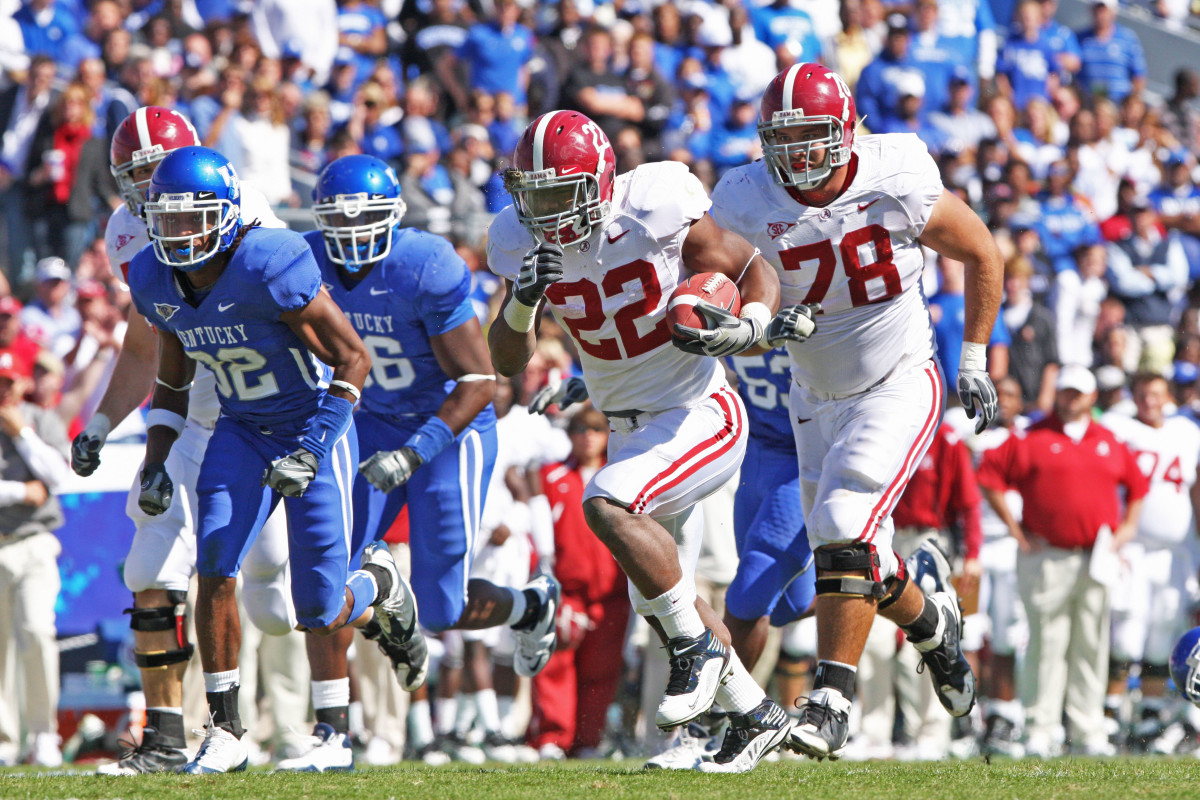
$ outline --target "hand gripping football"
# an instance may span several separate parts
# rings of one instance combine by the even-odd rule
[[[706,302],[723,309],[736,317],[741,311],[741,298],[735,283],[720,273],[703,273],[693,275],[673,291],[669,299],[666,313],[668,324],[673,331],[676,324],[695,329],[705,329],[709,327],[704,317],[695,311],[695,305],[700,302]]]

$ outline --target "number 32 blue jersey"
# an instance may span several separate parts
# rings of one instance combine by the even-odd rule
[[[391,252],[350,289],[342,283],[337,266],[328,260],[321,232],[312,230],[304,235],[319,265],[323,283],[365,343],[372,359],[372,369],[363,389],[361,408],[369,413],[385,417],[412,417],[422,422],[435,414],[456,384],[442,371],[430,343],[431,337],[441,335],[476,317],[470,298],[472,276],[466,264],[445,238],[410,228],[399,228],[394,232]],[[491,404],[473,420],[471,427],[482,430],[496,423]]]
[[[316,411],[333,370],[318,360],[280,318],[283,313],[305,308],[321,288],[320,271],[303,236],[284,229],[255,228],[246,233],[220,277],[194,308],[184,296],[180,282],[187,278],[157,260],[151,247],[143,248],[131,261],[127,278],[136,307],[154,326],[178,337],[188,355],[214,372],[222,413],[251,424],[265,427],[304,424]]]

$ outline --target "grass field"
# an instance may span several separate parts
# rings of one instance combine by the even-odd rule
[[[803,800],[1047,800],[1130,800],[1136,798],[1195,800],[1200,797],[1200,759],[1132,759],[1063,759],[1052,761],[976,761],[937,763],[822,763],[789,761],[764,765],[749,775],[644,772],[636,762],[571,762],[546,766],[488,768],[461,766],[431,768],[413,764],[330,775],[271,774],[263,772],[198,777],[167,775],[125,779],[26,770],[0,772],[0,799],[31,800],[45,798],[181,800],[360,800],[426,798],[477,800],[585,798],[592,800],[615,798],[667,798],[671,800],[771,800],[776,797]]]

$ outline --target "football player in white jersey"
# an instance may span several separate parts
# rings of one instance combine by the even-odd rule
[[[1115,412],[1106,413],[1100,421],[1135,452],[1138,464],[1151,483],[1135,538],[1120,551],[1129,571],[1120,599],[1113,604],[1110,683],[1123,685],[1131,664],[1141,663],[1141,706],[1133,711],[1132,746],[1155,748],[1163,729],[1182,708],[1168,700],[1166,689],[1172,645],[1188,628],[1189,591],[1194,591],[1197,571],[1195,540],[1195,512],[1200,495],[1196,466],[1200,460],[1200,427],[1186,417],[1164,413],[1171,400],[1169,383],[1161,375],[1146,373],[1133,377],[1132,392],[1137,411],[1135,418]]]
[[[752,242],[779,273],[783,307],[768,327],[767,342],[788,345],[793,379],[790,408],[800,464],[803,509],[817,569],[818,664],[812,693],[792,734],[794,746],[813,757],[837,757],[845,743],[858,661],[876,610],[901,627],[921,652],[943,706],[954,716],[966,715],[974,703],[974,677],[959,647],[960,612],[947,593],[928,597],[911,581],[892,549],[892,509],[938,428],[945,395],[929,315],[920,286],[923,245],[966,264],[966,324],[958,386],[963,405],[981,428],[995,415],[996,393],[986,372],[986,347],[1001,298],[1001,256],[986,226],[961,200],[943,188],[935,162],[916,135],[896,134],[855,138],[856,105],[842,77],[821,65],[801,62],[777,75],[763,96],[759,129],[765,158],[727,172],[713,194],[713,219]]]
[[[208,368],[198,367],[190,395],[186,425],[171,452],[167,467],[184,502],[176,502],[161,516],[148,516],[136,503],[141,487],[136,477],[125,509],[137,528],[123,569],[124,581],[134,595],[131,624],[147,708],[147,721],[141,743],[117,762],[99,767],[101,774],[125,775],[174,770],[186,763],[181,680],[194,646],[188,642],[184,615],[188,588],[195,569],[196,480],[203,455],[219,413],[215,381]],[[135,109],[118,127],[110,147],[110,165],[125,203],[113,212],[105,229],[109,261],[124,276],[131,258],[149,242],[142,206],[155,165],[173,149],[201,144],[191,123],[176,111],[152,106]],[[158,366],[157,334],[132,304],[123,346],[96,414],[72,444],[72,468],[81,476],[91,475],[100,464],[99,454],[111,429],[139,406],[152,390]],[[283,635],[294,629],[296,621],[286,577],[287,549],[286,532],[281,509],[270,519],[243,564],[243,599],[250,619],[265,633]],[[243,184],[243,216],[267,227],[285,228],[261,193]]]
[[[699,181],[681,163],[650,163],[617,177],[612,146],[595,122],[576,112],[554,111],[537,118],[522,134],[505,180],[515,204],[501,212],[489,229],[488,258],[491,270],[506,279],[508,289],[500,314],[488,332],[493,361],[501,375],[519,373],[535,348],[537,317],[544,301],[577,343],[584,379],[566,382],[559,405],[589,395],[613,427],[607,465],[596,473],[584,491],[584,507],[589,526],[608,547],[628,577],[635,611],[650,619],[669,648],[671,676],[655,721],[660,728],[673,729],[705,713],[715,700],[730,713],[732,728],[714,762],[703,767],[725,772],[751,770],[766,753],[784,743],[790,726],[781,708],[766,698],[729,647],[729,632],[707,604],[697,600],[693,579],[703,527],[697,502],[722,487],[739,468],[746,444],[745,410],[715,358],[757,346],[778,302],[778,281],[770,267],[743,238],[718,227],[706,212],[711,202]],[[669,296],[692,273],[720,272],[738,283],[743,299],[740,318],[710,306],[707,329],[671,329],[665,316]]]

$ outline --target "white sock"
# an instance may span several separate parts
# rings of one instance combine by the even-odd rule
[[[479,719],[486,732],[498,732],[500,728],[500,717],[497,698],[494,688],[477,691],[473,696]]]
[[[717,688],[716,700],[726,711],[744,714],[756,708],[765,698],[765,692],[754,680],[745,668],[735,652],[730,648],[732,671],[728,679]]]
[[[206,693],[214,693],[227,691],[240,684],[240,674],[239,669],[235,669],[222,672],[213,673],[203,672]]]
[[[364,713],[363,706],[361,701],[351,701],[348,707],[348,726],[350,731],[357,734],[362,734],[365,729]]]
[[[510,627],[518,623],[527,611],[527,600],[523,590],[509,587],[502,587],[508,590],[512,598],[512,609],[509,616],[505,622],[505,625]]]
[[[349,706],[350,700],[350,690],[349,677],[337,679],[321,681],[311,680],[311,691],[314,710],[319,709],[337,708]]]
[[[683,637],[697,637],[703,635],[706,629],[695,607],[696,594],[694,584],[685,577],[671,589],[659,596],[648,600],[652,615],[657,618],[669,638]]]
[[[476,716],[476,709],[475,705],[471,700],[470,696],[462,694],[458,703],[456,718],[454,724],[454,731],[461,735],[465,735],[470,731],[474,724]]]
[[[430,705],[428,699],[411,702],[410,711],[410,722],[412,734],[412,743],[414,748],[419,750],[432,742],[434,735]]]
[[[498,695],[497,698],[502,733],[509,738],[518,738],[515,733],[511,730],[512,724],[511,716],[513,712],[514,700],[513,696],[504,695],[502,696]]]
[[[458,702],[456,697],[445,698],[439,696],[436,700],[436,729],[439,734],[447,734],[453,732],[457,713]]]

